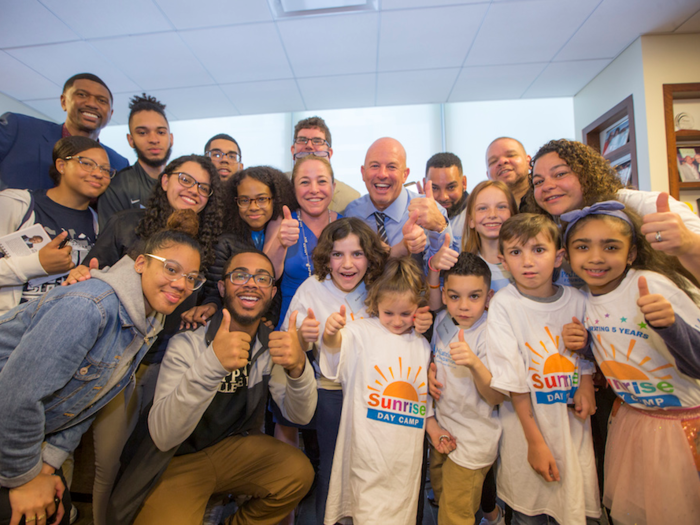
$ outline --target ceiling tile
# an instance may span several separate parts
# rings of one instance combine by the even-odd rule
[[[231,27],[186,31],[180,33],[183,40],[219,84],[251,81],[289,78],[293,76],[283,48],[273,23],[266,23]]]
[[[240,115],[237,110],[219,86],[203,86],[199,87],[159,90],[155,90],[149,93],[156,97],[167,106],[168,111],[172,114],[174,120],[181,120],[201,118],[207,118]]]
[[[538,63],[536,64],[529,64],[502,66],[490,66],[468,67],[463,68],[458,78],[448,102],[488,100],[518,99],[542,70],[546,67],[547,63]]]
[[[117,67],[143,89],[147,90],[213,84],[212,78],[175,32],[169,32],[150,35],[142,35],[94,40],[90,42]]]
[[[374,106],[375,98],[376,74],[346,75],[339,76],[319,77],[299,79],[298,84],[308,110],[333,109]]]
[[[277,25],[289,60],[297,77],[318,76],[373,72],[376,68],[378,24],[378,14],[356,14],[339,16],[280,21]]]
[[[698,11],[678,28],[675,32],[678,33],[700,33],[700,11]]]
[[[412,8],[421,7],[432,7],[454,5],[458,4],[479,3],[483,3],[485,0],[382,0],[381,7],[382,11],[391,10]]]
[[[157,6],[150,1],[138,0],[124,0],[104,2],[97,2],[93,0],[42,0],[42,3],[76,33],[83,38],[95,38],[157,32],[172,30],[172,25]]]
[[[571,97],[575,95],[612,61],[609,59],[600,59],[598,60],[588,60],[550,63],[542,72],[522,96],[526,98]]]
[[[397,11],[382,13],[378,67],[379,71],[413,70],[427,68],[461,67],[489,4],[478,4],[465,6]]]
[[[6,51],[11,55],[34,70],[39,71],[46,77],[58,85],[62,85],[71,75],[83,72],[90,72],[100,77],[109,87],[112,92],[131,92],[139,90],[139,86],[126,76],[89,43],[84,41],[40,46],[25,47]]]
[[[60,83],[60,88],[58,83],[54,83],[6,53],[7,52],[0,51],[0,91],[20,101],[31,99],[54,97],[57,104],[63,82]]]
[[[663,3],[656,0],[635,0],[633,8],[628,0],[604,0],[555,58],[554,61],[563,61],[598,58],[613,58],[618,55],[641,34],[674,31],[698,9],[698,0],[669,0]],[[674,3],[674,9],[669,9],[670,3]]]
[[[0,48],[61,42],[80,39],[77,35],[58,18],[36,0],[9,1],[5,0],[2,4],[2,16],[0,16]]]
[[[537,0],[535,1],[510,3],[495,3],[491,5],[465,63],[466,66],[529,63],[550,61],[587,17],[600,0],[581,0],[563,2],[559,0]]]
[[[65,113],[61,108],[58,94],[52,98],[30,100],[23,101],[24,104],[42,113],[55,121],[61,123],[65,121]]]
[[[271,113],[297,111],[306,109],[294,80],[276,80],[274,81],[267,81],[221,85],[222,89],[241,114]]]
[[[377,74],[377,98],[376,105],[391,105],[437,103],[445,103],[459,73],[459,68],[451,68],[449,69],[441,69],[399,72],[385,72]]]
[[[271,21],[272,17],[266,0],[197,0],[195,9],[191,0],[154,0],[176,28],[181,29],[198,28]]]

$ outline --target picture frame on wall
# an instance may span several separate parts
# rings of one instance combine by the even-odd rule
[[[700,181],[700,145],[696,146],[688,145],[685,145],[677,147],[677,156],[679,176],[681,182],[696,182]]]
[[[624,186],[630,185],[631,181],[632,167],[632,163],[631,154],[627,154],[615,160],[610,162],[611,167],[616,171],[620,180]]]
[[[628,143],[629,137],[629,117],[627,115],[613,124],[602,132],[601,142],[602,146],[602,154],[605,155],[609,154]]]

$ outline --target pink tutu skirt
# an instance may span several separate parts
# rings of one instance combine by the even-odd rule
[[[619,410],[613,409],[613,416],[607,439],[605,459],[605,489],[603,504],[610,509],[615,524],[632,525],[654,525],[658,524],[693,525],[700,523],[700,435],[700,408],[673,410],[640,410],[623,403]]]

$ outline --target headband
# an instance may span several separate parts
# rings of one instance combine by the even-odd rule
[[[566,245],[569,233],[573,226],[580,220],[588,216],[595,215],[606,215],[616,217],[624,221],[630,225],[634,239],[635,231],[634,226],[628,215],[623,212],[625,206],[620,201],[610,200],[597,203],[579,210],[574,210],[560,215],[560,220],[568,223],[564,236],[564,245]]]

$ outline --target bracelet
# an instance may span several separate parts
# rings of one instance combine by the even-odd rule
[[[437,270],[433,268],[431,263],[434,256],[433,254],[428,260],[428,264],[429,270],[433,271],[434,272],[439,273],[440,270]]]
[[[429,283],[429,288],[432,289],[438,289],[442,286],[440,284],[436,285],[430,285]]]

